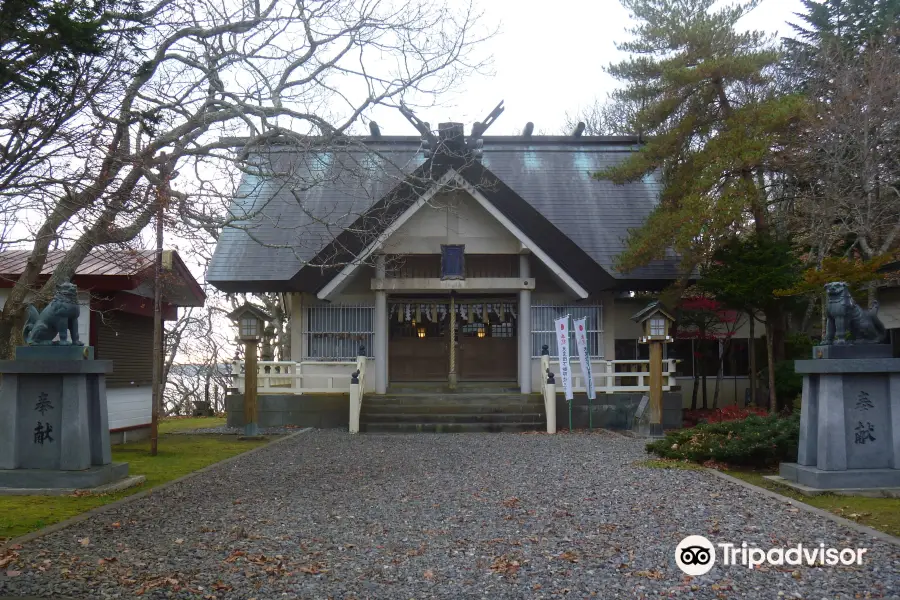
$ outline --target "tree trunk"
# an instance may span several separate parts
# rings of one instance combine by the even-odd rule
[[[878,288],[877,281],[873,280],[867,283],[868,291],[867,289],[868,295],[868,308],[875,306],[878,301]]]
[[[780,306],[775,306],[766,311],[766,321],[771,324],[771,334],[774,359],[777,362],[785,360],[786,356],[785,339],[786,341],[785,320],[785,313]]]
[[[757,366],[756,355],[755,332],[755,326],[756,320],[752,311],[749,312],[749,338],[748,342],[749,364],[750,371],[749,376],[750,402],[756,405],[757,399]]]
[[[774,345],[772,333],[773,326],[767,320],[766,325],[766,336],[767,356],[768,372],[769,394],[769,408],[772,413],[777,412],[777,398],[775,386],[775,360]]]
[[[720,349],[718,367],[712,405],[713,409],[717,409],[721,386],[724,376],[724,363],[727,352],[729,341],[727,340],[721,344]]]
[[[708,409],[707,377],[705,371],[701,376],[701,383],[702,403],[702,407],[704,410]]]
[[[705,370],[706,360],[704,344],[700,344],[700,348],[702,349],[700,353],[700,359],[697,365],[700,376],[701,382],[702,407],[704,410],[708,409],[707,378],[707,374]]]
[[[801,324],[800,331],[805,335],[806,335],[811,324],[811,320],[818,300],[817,296],[812,296],[808,301]]]
[[[699,373],[697,370],[695,365],[693,386],[692,395],[691,406],[691,410],[697,410],[697,400],[699,384]]]

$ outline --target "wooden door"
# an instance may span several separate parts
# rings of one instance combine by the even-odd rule
[[[459,380],[464,381],[513,381],[517,380],[518,360],[518,346],[516,334],[516,323],[513,321],[504,323],[481,323],[463,324],[459,329],[459,341],[457,359],[459,366]]]
[[[389,381],[447,381],[449,372],[449,338],[443,323],[418,323],[414,326],[410,323],[390,323],[389,352]]]

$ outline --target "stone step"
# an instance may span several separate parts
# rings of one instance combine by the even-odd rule
[[[361,423],[369,424],[382,423],[415,423],[419,422],[446,423],[519,423],[523,422],[534,423],[545,422],[543,413],[532,412],[504,413],[409,413],[393,414],[389,413],[361,415]]]
[[[419,393],[423,394],[438,393],[520,393],[520,386],[514,381],[506,381],[496,382],[487,381],[483,382],[464,382],[458,383],[455,389],[451,390],[446,382],[423,382],[393,383],[389,385],[387,390],[389,394],[398,393]]]
[[[360,430],[367,433],[460,433],[505,432],[516,433],[530,431],[542,431],[546,429],[546,422],[490,423],[449,423],[431,422],[401,423],[395,422],[393,423],[361,423]]]
[[[405,404],[367,404],[364,399],[361,412],[362,416],[379,414],[391,415],[408,414],[498,414],[544,413],[544,407],[542,403],[522,403],[514,404],[496,403],[478,404],[468,403],[462,404],[440,403]]]
[[[377,406],[382,405],[446,405],[479,404],[517,405],[522,404],[543,404],[543,400],[540,394],[502,393],[487,394],[483,393],[390,393],[392,394],[378,395],[368,394],[363,397],[363,405]]]

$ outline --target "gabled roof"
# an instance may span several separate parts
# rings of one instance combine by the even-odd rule
[[[233,321],[238,320],[243,314],[248,312],[255,316],[258,319],[267,322],[273,321],[272,315],[260,308],[248,302],[246,302],[229,313],[225,316]]]
[[[71,281],[81,289],[104,292],[127,291],[146,297],[153,297],[153,272],[156,250],[128,250],[99,247],[91,251],[76,269]],[[162,288],[164,301],[179,306],[203,306],[206,297],[202,288],[175,250],[163,250],[163,270],[167,275]],[[12,286],[23,271],[30,255],[31,250],[7,250],[0,253],[0,288]],[[48,278],[67,253],[63,250],[50,250],[40,273],[40,281]]]
[[[654,314],[659,313],[667,317],[671,322],[676,320],[665,306],[657,300],[653,300],[646,306],[631,317],[631,320],[640,323],[644,322]]]
[[[397,198],[426,192],[427,170],[432,178],[440,175],[439,167],[421,157],[419,137],[362,139],[357,146],[342,152],[315,155],[283,149],[269,151],[275,163],[292,177],[260,181],[246,176],[232,207],[233,214],[253,217],[222,232],[206,279],[224,291],[318,291],[338,270],[303,266],[320,258],[319,264],[341,264],[336,252],[347,250],[361,251],[368,243],[354,243],[347,231],[364,216],[378,215],[380,223],[400,215]],[[485,136],[483,163],[470,165],[459,171],[522,230],[546,230],[541,248],[557,253],[567,272],[588,281],[587,289],[634,288],[659,288],[678,276],[678,259],[674,255],[628,273],[618,273],[613,266],[630,228],[639,227],[658,201],[659,184],[653,179],[621,186],[591,179],[590,173],[620,161],[635,149],[636,138],[598,138]],[[297,193],[295,180],[314,179],[317,170],[322,183]],[[370,241],[375,237],[369,232],[362,235]]]
[[[434,166],[441,174],[432,173],[433,182],[424,194],[411,189],[403,198],[391,197],[391,206],[404,212],[390,220],[390,224],[364,250],[350,249],[345,246],[353,241],[338,240],[334,247],[326,249],[327,256],[335,256],[350,262],[318,292],[318,297],[326,299],[338,290],[370,254],[381,247],[391,234],[446,186],[463,188],[528,250],[532,252],[561,284],[577,297],[586,299],[590,292],[569,273],[572,269],[564,267],[563,262],[580,262],[579,267],[589,270],[579,279],[607,286],[611,283],[608,275],[567,238],[479,163],[466,163],[459,159]],[[350,231],[359,231],[367,219],[375,220],[382,207],[376,206],[350,227]],[[306,266],[297,274],[301,276],[314,267]]]

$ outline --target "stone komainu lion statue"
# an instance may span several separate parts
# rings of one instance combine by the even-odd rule
[[[880,343],[885,339],[886,329],[877,316],[878,305],[875,301],[871,310],[864,310],[855,303],[845,282],[832,282],[825,285],[827,301],[826,308],[826,333],[822,344],[869,343]]]
[[[26,344],[33,345],[48,345],[52,344],[67,345],[84,345],[79,339],[78,328],[78,319],[80,312],[77,296],[77,287],[71,283],[65,282],[57,285],[55,296],[51,302],[39,313],[33,305],[29,305],[27,309],[27,319],[23,332]],[[59,337],[58,343],[53,341],[58,333]],[[71,342],[67,339],[71,334]]]

